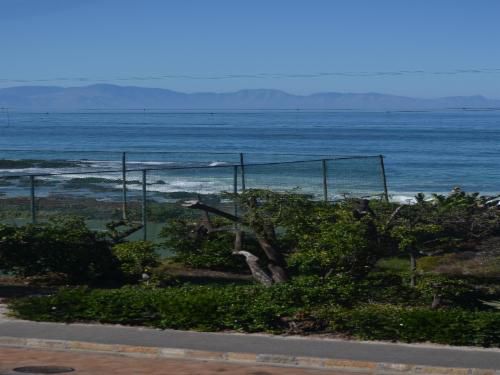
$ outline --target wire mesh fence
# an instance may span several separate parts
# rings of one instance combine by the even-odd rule
[[[56,151],[50,150],[17,150],[0,149],[0,175],[6,174],[10,171],[15,173],[17,169],[29,169],[29,173],[72,172],[103,171],[121,168],[125,161],[127,169],[210,166],[275,163],[335,158],[341,156],[329,154],[283,153],[249,152],[245,153],[227,152],[167,151],[130,151],[124,152],[112,150],[108,151],[96,150],[60,150]]]
[[[266,189],[280,192],[291,191],[310,195],[318,199],[323,198],[323,172],[321,159],[312,161],[307,161],[289,162],[247,165],[244,169],[245,177],[245,187],[249,189]]]
[[[384,166],[383,158],[363,157],[355,158],[341,158],[326,160],[328,195],[329,199],[334,200],[352,196],[357,197],[372,196],[377,191],[386,198],[388,194]]]
[[[142,152],[135,151],[126,153],[127,168],[145,168],[182,167],[232,165],[240,163],[240,153],[218,152],[209,153],[199,152],[191,152],[187,151],[181,152]]]
[[[387,188],[382,156],[327,157],[316,159],[311,154],[308,160],[290,161],[291,155],[279,154],[273,157],[266,155],[261,163],[246,163],[252,158],[242,154],[176,154],[117,153],[101,159],[99,163],[95,160],[71,158],[34,159],[6,158],[0,159],[0,222],[18,225],[33,222],[43,222],[51,218],[69,215],[83,217],[91,229],[105,230],[107,223],[121,221],[141,224],[142,229],[131,235],[131,239],[158,240],[162,226],[171,219],[193,217],[194,211],[184,207],[184,201],[198,200],[229,213],[238,214],[238,208],[231,195],[250,189],[263,189],[304,194],[318,200],[334,201],[348,197],[374,197],[387,198]]]
[[[32,202],[31,195],[31,181],[29,176],[8,176],[0,178],[0,221],[7,224],[16,225],[21,225],[33,221],[31,214],[32,213],[31,206]]]

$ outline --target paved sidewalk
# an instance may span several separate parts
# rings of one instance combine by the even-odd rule
[[[105,344],[114,344],[147,347],[188,349],[198,351],[252,353],[258,354],[326,358],[416,365],[448,367],[495,369],[500,370],[500,349],[458,348],[434,345],[415,345],[361,342],[338,340],[258,335],[188,332],[184,331],[165,330],[107,325],[44,323],[5,319],[0,321],[0,337],[27,338],[50,340],[65,340]]]
[[[347,375],[352,373],[322,370],[274,367],[251,364],[218,363],[212,362],[162,359],[146,358],[133,358],[115,355],[111,355],[26,349],[8,348],[0,348],[0,375],[12,375],[17,373],[12,370],[17,367],[30,366],[61,366],[73,368],[75,371],[66,374],[85,375],[113,374],[136,375],[172,374],[179,375],[218,375],[222,373],[234,375]]]

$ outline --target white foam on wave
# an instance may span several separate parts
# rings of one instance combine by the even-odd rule
[[[79,174],[72,171],[70,172],[61,174],[44,176],[39,176],[36,178],[43,180],[48,180],[65,181],[75,179],[82,179],[93,178],[107,180],[111,180],[108,182],[112,182],[118,179],[121,179],[121,172],[116,172],[115,174],[107,173],[106,174],[102,173],[87,173]],[[140,182],[140,180],[131,179],[127,179],[127,183],[136,182]],[[104,180],[103,183],[107,183]]]
[[[105,160],[84,160],[80,161],[85,167],[90,168],[100,169],[101,168],[120,168],[121,166],[121,161]]]
[[[414,192],[415,193],[409,192],[402,192],[400,193],[396,192],[392,194],[390,194],[389,199],[391,202],[403,204],[415,204],[416,202],[416,195],[420,193]],[[442,192],[434,193],[424,192],[424,200],[427,201],[431,201],[434,199],[433,194],[444,195],[446,196],[450,193]]]
[[[43,175],[63,173],[68,173],[75,172],[74,168],[70,169],[66,168],[49,168],[33,167],[28,168],[8,169],[0,169],[0,176],[5,175],[3,176],[15,175],[13,176],[24,175]]]
[[[140,165],[160,165],[158,166],[165,165],[172,165],[176,164],[176,162],[168,161],[127,161],[127,164]]]
[[[0,173],[11,174],[17,174],[15,175],[21,174],[25,174],[46,173],[54,173],[52,172],[46,172],[51,170],[50,169],[31,167],[29,168],[20,168],[4,169],[0,169]]]
[[[220,161],[214,161],[207,165],[211,167],[217,166],[221,166],[230,165],[229,163]]]
[[[168,181],[164,183],[156,183],[148,184],[147,189],[150,192],[164,193],[183,192],[196,192],[202,194],[210,194],[219,193],[223,191],[229,191],[231,190],[230,186],[222,181],[216,181],[212,180],[208,181],[204,180],[178,180]],[[142,185],[132,185],[127,187],[127,189],[137,191],[142,189]],[[116,188],[120,188],[122,185],[115,185]]]
[[[389,197],[390,202],[402,204],[412,204],[416,203],[415,194],[411,195],[403,194],[391,194]]]

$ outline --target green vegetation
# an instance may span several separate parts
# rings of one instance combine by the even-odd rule
[[[25,277],[40,276],[51,274],[60,274],[71,282],[85,282],[102,279],[111,279],[116,276],[116,262],[110,250],[109,242],[101,235],[88,229],[81,219],[71,218],[64,220],[53,220],[41,225],[29,225],[18,227],[0,225],[0,266],[2,271]]]
[[[459,309],[433,310],[427,307],[408,307],[378,304],[359,304],[351,307],[352,293],[357,294],[355,286],[344,280],[337,280],[319,284],[306,280],[298,279],[291,283],[274,285],[271,289],[256,285],[252,286],[184,286],[150,289],[131,287],[113,290],[93,290],[86,288],[62,289],[54,296],[29,298],[14,301],[11,305],[17,316],[33,320],[70,322],[79,321],[90,321],[153,326],[163,328],[206,330],[215,331],[229,329],[250,332],[266,331],[273,332],[329,332],[357,337],[364,339],[393,340],[412,342],[428,341],[459,345],[500,346],[500,314],[496,312]]]
[[[202,224],[183,219],[173,219],[167,223],[160,234],[164,239],[163,245],[174,252],[172,259],[177,262],[189,267],[198,268],[206,268],[214,270],[242,271],[248,268],[243,258],[232,255],[234,239],[234,233],[223,231],[211,231]],[[259,253],[259,247],[255,240],[251,239],[247,239],[246,244],[246,249]],[[214,220],[211,224],[218,227],[227,226],[231,227],[231,223],[226,220]]]
[[[138,281],[142,274],[159,265],[159,257],[156,252],[156,248],[153,243],[146,241],[135,241],[133,242],[127,242],[114,245],[112,249],[112,253],[118,261],[120,265],[120,269],[122,273],[128,280],[134,281]]]
[[[500,313],[488,311],[479,312],[460,309],[442,310],[435,310],[421,307],[413,308],[389,305],[370,304],[357,307],[353,309],[341,308],[332,308],[325,311],[321,314],[328,322],[328,329],[335,332],[342,332],[362,339],[379,340],[396,340],[406,342],[423,342],[428,341],[438,343],[456,345],[471,345],[500,347]]]
[[[16,299],[11,302],[12,313],[21,318],[54,321],[95,321],[180,329],[258,331],[298,333],[321,332],[367,339],[396,340],[411,342],[427,341],[460,345],[500,346],[500,252],[500,209],[485,198],[456,190],[448,196],[418,197],[414,205],[400,205],[378,201],[350,200],[334,204],[314,201],[302,194],[250,190],[236,196],[227,195],[238,202],[238,216],[216,198],[204,197],[199,201],[152,206],[158,218],[166,218],[159,247],[168,248],[174,255],[169,259],[159,259],[156,253],[157,247],[148,242],[125,241],[112,230],[98,234],[88,230],[81,220],[58,221],[38,226],[0,227],[0,260],[3,271],[25,276],[53,273],[63,274],[68,282],[83,285],[62,289],[50,296]],[[116,289],[94,288],[110,280],[115,282]]]

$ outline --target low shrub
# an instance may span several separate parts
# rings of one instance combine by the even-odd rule
[[[442,276],[432,275],[428,275],[420,279],[417,285],[417,288],[421,293],[423,297],[430,301],[436,296],[438,296],[446,303],[454,306],[473,307],[482,305],[479,300],[485,298],[479,290],[465,280],[449,278]]]
[[[270,303],[270,296],[259,287],[242,287],[234,286],[225,288],[205,286],[185,286],[165,289],[148,289],[136,287],[129,287],[113,290],[92,290],[85,288],[63,289],[51,297],[33,297],[12,302],[11,307],[17,316],[33,320],[70,322],[75,321],[97,321],[101,322],[151,326],[162,328],[206,330],[238,329],[250,331],[271,330],[275,327],[281,315],[289,312],[289,304]]]
[[[271,289],[257,285],[214,285],[198,286],[186,285],[161,289],[157,288],[127,287],[111,290],[80,288],[63,288],[52,296],[32,297],[13,301],[11,306],[16,316],[34,320],[59,321],[96,321],[114,323],[147,325],[164,328],[216,330],[230,329],[249,331],[271,331],[285,329],[287,325],[283,319],[304,308],[311,308],[320,304],[347,302],[353,286],[343,284],[342,280],[333,280],[323,284],[316,278],[302,278],[291,283],[274,285]]]
[[[371,275],[357,283],[357,300],[360,302],[375,303],[386,303],[395,304],[403,306],[430,306],[433,299],[423,295],[421,291],[415,288],[411,287],[404,276],[389,273],[387,274],[378,273],[378,274]]]
[[[394,304],[399,306],[430,307],[435,302],[435,298],[439,298],[439,303],[434,307],[454,307],[472,310],[489,308],[482,302],[486,300],[492,300],[500,298],[500,290],[493,284],[496,280],[489,281],[491,285],[482,280],[459,278],[451,278],[440,275],[429,274],[419,275],[416,287],[411,287],[405,275],[378,272],[370,274],[367,278],[356,283],[357,287],[357,300],[372,303]]]
[[[321,318],[327,320],[331,331],[344,333],[363,339],[414,342],[423,342],[428,341],[436,343],[459,345],[472,345],[490,347],[500,347],[500,312],[484,311],[479,312],[460,309],[450,309],[436,310],[420,307],[405,307],[390,305],[382,305],[370,304],[351,309],[340,307],[330,308],[320,314]]]
[[[161,289],[134,287],[128,287],[112,290],[92,290],[88,288],[66,288],[51,296],[31,297],[12,301],[10,306],[15,316],[26,319],[46,321],[92,321],[151,326],[163,328],[204,330],[208,331],[235,330],[250,332],[264,331],[273,332],[289,332],[304,320],[314,327],[326,327],[329,332],[353,336],[364,339],[416,342],[431,342],[457,345],[500,346],[500,313],[492,311],[470,311],[462,309],[450,309],[434,310],[424,307],[406,307],[382,304],[368,304],[355,306],[343,305],[350,288],[339,287],[340,279],[326,284],[307,278],[291,283],[265,288],[257,285],[247,286],[184,286]]]

